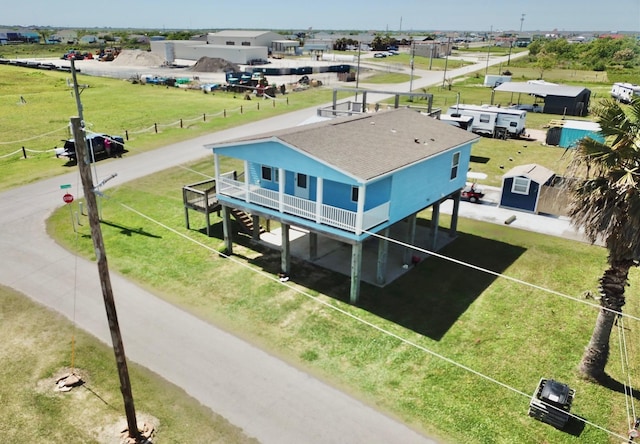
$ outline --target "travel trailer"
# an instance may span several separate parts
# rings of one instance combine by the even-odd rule
[[[625,103],[630,103],[634,97],[640,98],[640,85],[638,85],[627,83],[614,83],[611,90],[611,97],[620,102]]]
[[[470,105],[458,104],[449,108],[447,115],[454,117],[458,117],[469,116],[473,117],[471,129],[474,133],[491,137],[505,139],[512,137],[516,138],[522,136],[525,132],[525,127],[527,111],[514,109],[510,109],[487,105]]]

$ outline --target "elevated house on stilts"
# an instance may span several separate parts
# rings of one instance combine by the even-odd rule
[[[291,272],[291,229],[305,233],[306,258],[321,265],[320,256],[327,262],[329,255],[322,251],[323,242],[330,241],[351,248],[346,262],[351,278],[350,301],[357,304],[362,276],[368,273],[373,284],[381,286],[395,278],[394,269],[407,269],[416,256],[409,246],[418,244],[416,221],[418,213],[430,207],[432,216],[428,239],[420,239],[429,251],[437,250],[456,236],[460,191],[464,187],[470,160],[471,148],[478,136],[412,110],[400,108],[388,111],[334,119],[207,146],[213,151],[215,163],[215,194],[221,209],[225,246],[229,253],[233,253],[232,213],[240,211],[259,219],[274,220],[280,222],[281,271],[288,276]],[[439,230],[439,211],[441,203],[449,199],[454,200],[450,228]],[[242,162],[243,171],[231,173],[220,170],[221,160],[225,156]],[[393,233],[403,243],[402,252],[396,256],[390,255],[390,248],[400,248],[386,239]],[[368,250],[373,259],[362,261]],[[255,229],[255,238],[261,234]]]

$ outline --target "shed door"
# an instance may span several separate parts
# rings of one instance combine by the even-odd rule
[[[295,178],[295,188],[294,192],[295,196],[305,199],[309,199],[308,178],[306,174],[296,173]]]

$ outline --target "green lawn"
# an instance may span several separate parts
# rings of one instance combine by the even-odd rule
[[[622,434],[626,432],[623,394],[580,380],[575,370],[596,318],[595,309],[541,290],[496,277],[440,259],[428,259],[403,278],[382,289],[363,284],[359,307],[348,305],[349,278],[294,260],[291,288],[265,276],[276,276],[280,263],[278,252],[259,248],[241,237],[232,260],[223,259],[121,206],[129,206],[217,251],[222,248],[220,219],[213,220],[215,237],[208,238],[201,232],[205,222],[193,217],[194,230],[185,230],[180,189],[185,184],[200,180],[201,176],[177,167],[109,191],[110,199],[103,201],[103,231],[111,268],[156,291],[160,296],[248,339],[427,432],[453,442],[484,443],[528,443],[619,442],[591,425],[562,432],[527,417],[528,398],[541,376],[562,380],[577,390],[574,412],[583,418]],[[577,298],[586,290],[595,291],[607,254],[602,248],[481,222],[461,220],[460,238],[443,250],[442,254]],[[70,226],[67,208],[55,213],[48,225],[49,232],[66,246],[75,245],[75,236]],[[93,253],[85,221],[80,228],[80,253],[90,257]],[[513,388],[509,390],[434,355],[439,354]],[[195,171],[213,175],[213,164],[208,160],[192,166]],[[612,354],[610,372],[620,381],[617,348]],[[638,315],[640,301],[630,295],[625,311]],[[640,283],[637,271],[632,270],[632,289]],[[420,215],[419,223],[427,224],[431,215],[428,211]],[[640,383],[636,374],[632,375],[635,386]],[[226,171],[235,167],[230,164],[221,166]],[[365,321],[385,331],[372,328]]]
[[[252,121],[325,103],[331,100],[332,91],[327,88],[311,88],[305,91],[291,92],[284,97],[280,95],[274,100],[244,100],[242,95],[229,92],[218,92],[214,94],[204,94],[200,91],[149,85],[136,84],[126,81],[78,74],[78,83],[86,86],[81,94],[84,118],[89,131],[128,136],[125,147],[132,154],[143,152],[161,146]],[[64,158],[55,158],[52,148],[63,146],[63,140],[70,137],[69,118],[78,114],[75,101],[67,84],[70,75],[58,72],[29,69],[0,65],[0,99],[7,105],[0,107],[0,172],[0,190],[43,179],[67,172]],[[27,159],[23,159],[23,146],[27,151]],[[20,101],[21,95],[27,103]],[[158,133],[154,130],[157,123]]]
[[[0,415],[0,441],[5,442],[62,444],[111,443],[118,442],[120,426],[126,426],[122,396],[120,392],[113,350],[76,327],[61,316],[33,302],[26,297],[8,288],[0,286],[0,358],[2,362],[0,393],[2,408]],[[147,420],[156,427],[154,442],[175,443],[256,443],[245,436],[242,431],[189,396],[182,390],[135,363],[128,364],[139,427]],[[55,391],[55,380],[70,371],[72,358],[75,372],[81,376],[86,384],[67,393]]]

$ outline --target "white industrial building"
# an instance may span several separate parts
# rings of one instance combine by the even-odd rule
[[[288,48],[298,47],[299,42],[283,40],[281,35],[273,32],[267,31],[229,30],[206,34],[206,41],[186,40],[154,41],[150,42],[152,53],[163,56],[168,64],[172,64],[177,59],[198,61],[201,57],[220,58],[233,63],[245,65],[258,60],[266,61],[271,50],[278,53],[287,52]]]

